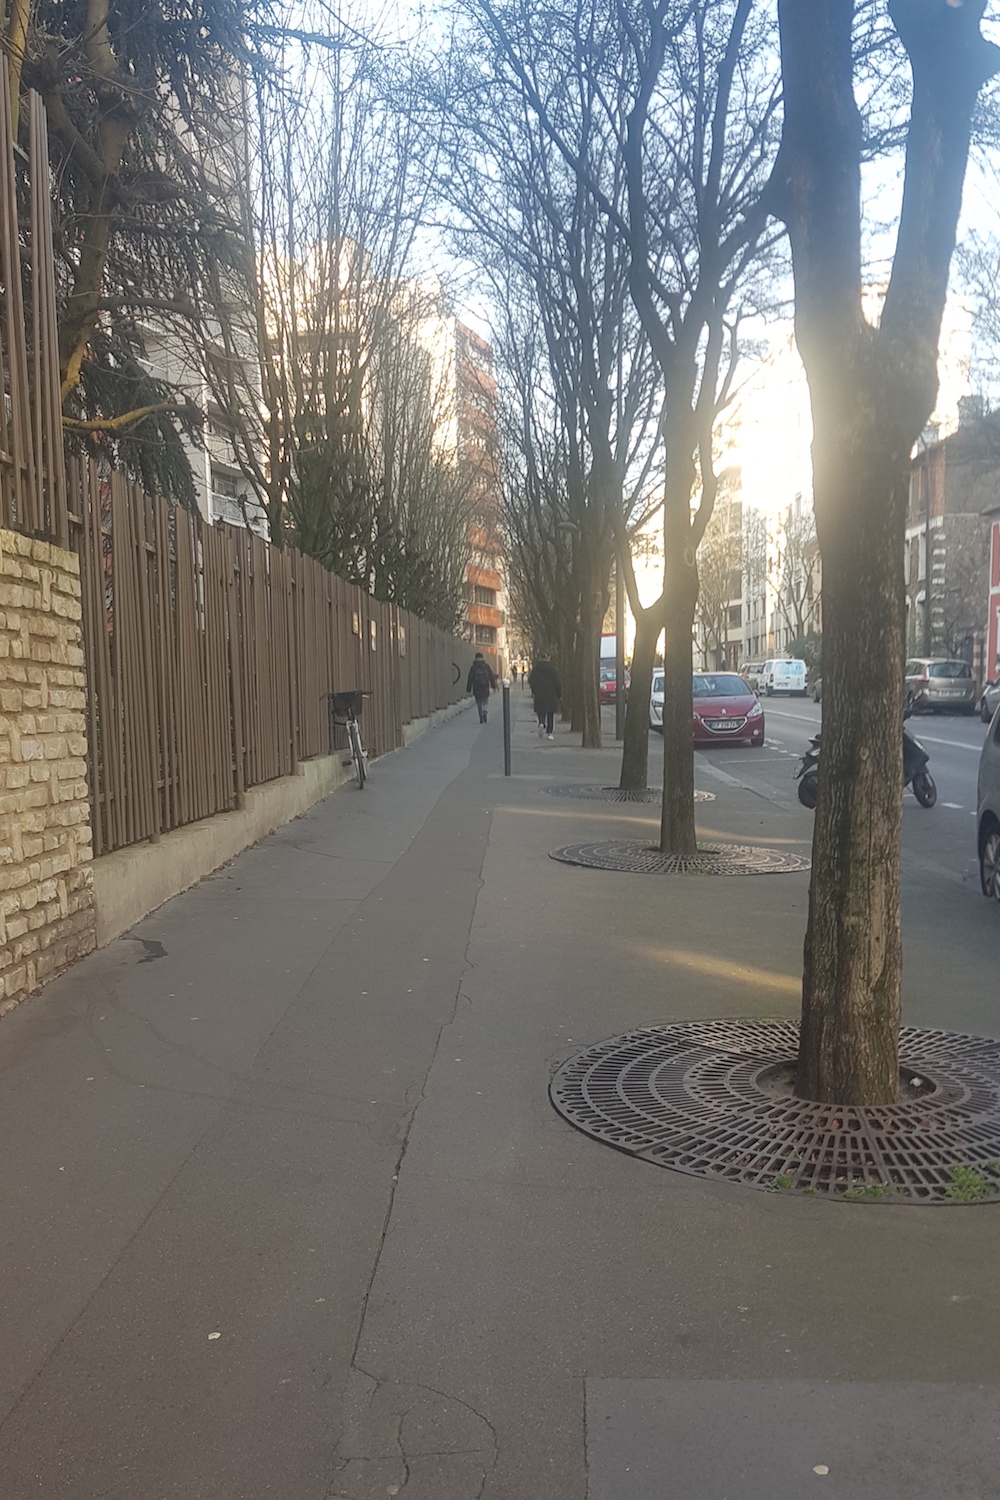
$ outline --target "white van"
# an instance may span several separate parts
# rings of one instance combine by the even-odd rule
[[[758,691],[768,696],[778,693],[801,696],[807,696],[807,669],[804,661],[793,659],[770,659],[764,663],[758,682]]]

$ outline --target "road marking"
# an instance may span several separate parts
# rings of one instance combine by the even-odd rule
[[[941,805],[944,807],[957,810],[963,810],[961,804],[957,804],[950,802],[943,802]]]
[[[929,735],[921,730],[917,737],[928,742],[952,748],[966,749],[978,755],[981,754],[982,746],[972,746],[956,741],[952,741]]]

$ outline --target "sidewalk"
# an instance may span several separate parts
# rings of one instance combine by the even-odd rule
[[[993,1210],[834,1205],[759,1193],[666,1172],[591,1142],[555,1115],[545,1093],[552,1068],[589,1043],[649,1022],[705,1015],[795,1015],[808,875],[735,878],[636,876],[570,868],[547,858],[562,843],[654,832],[656,809],[550,798],[546,783],[616,781],[617,751],[581,752],[562,726],[554,743],[536,740],[527,695],[515,688],[514,774],[503,780],[499,698],[484,729],[470,711],[375,766],[364,794],[347,786],[48,987],[0,1023],[0,1121],[4,1133],[0,1500],[264,1500],[475,1500],[785,1500],[811,1493],[840,1500],[996,1495],[999,1314]],[[698,766],[697,784],[719,795],[700,810],[704,832],[802,849],[809,822]],[[920,1022],[962,1028],[940,964],[916,936],[907,995]]]

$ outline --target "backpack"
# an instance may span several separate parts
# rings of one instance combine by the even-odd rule
[[[492,675],[491,670],[485,660],[473,662],[471,674],[474,688],[488,692],[492,685]]]

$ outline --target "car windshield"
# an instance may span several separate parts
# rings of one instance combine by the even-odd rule
[[[954,679],[971,677],[971,669],[967,663],[956,661],[943,661],[929,664],[928,672],[930,677]]]
[[[717,697],[747,697],[746,685],[742,678],[734,674],[695,674],[693,678],[693,694],[694,698]]]
[[[652,692],[662,694],[664,690],[664,679],[663,675],[658,675],[654,677],[652,687]]]

